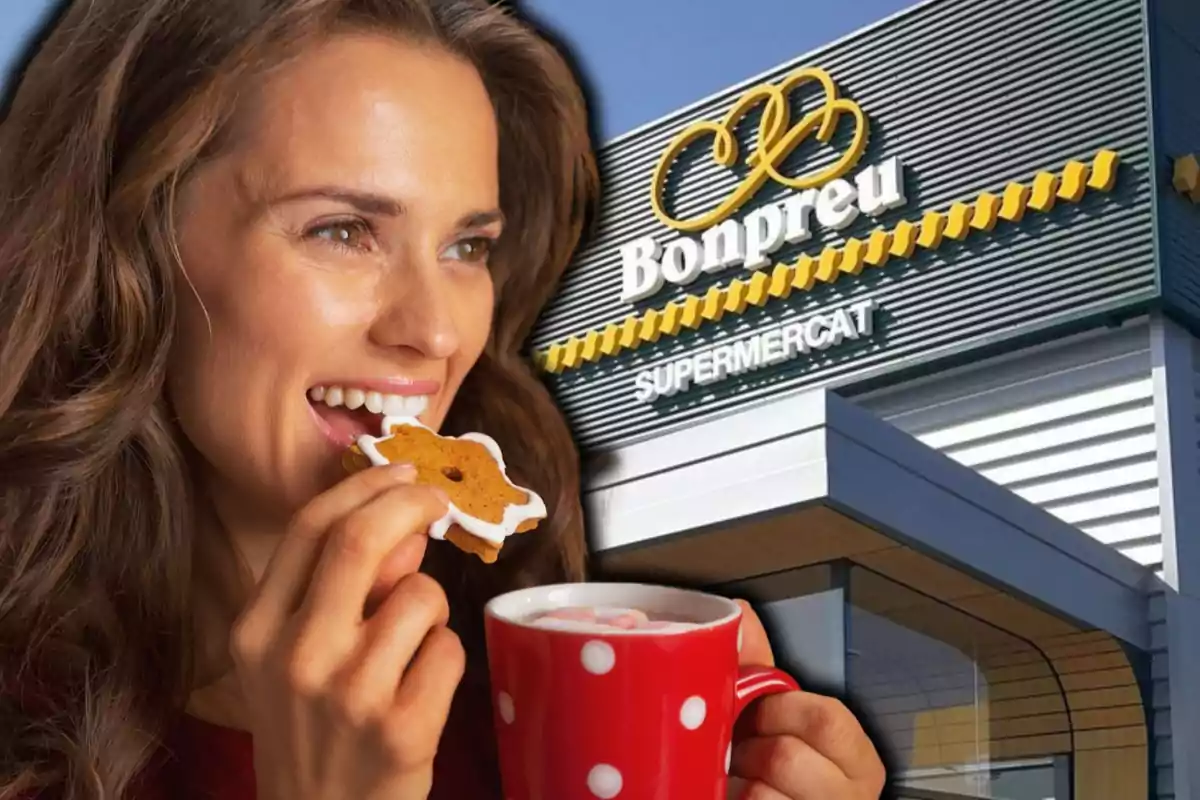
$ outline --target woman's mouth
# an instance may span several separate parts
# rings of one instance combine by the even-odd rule
[[[308,390],[308,398],[319,426],[328,439],[339,448],[349,447],[361,434],[380,435],[383,417],[417,417],[425,411],[429,403],[430,394],[399,394],[361,388],[336,385],[317,385]]]

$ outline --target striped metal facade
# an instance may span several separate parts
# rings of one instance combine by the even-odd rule
[[[1151,596],[1149,605],[1151,630],[1150,671],[1151,687],[1150,720],[1153,748],[1153,768],[1156,800],[1174,800],[1177,796],[1174,786],[1174,753],[1171,720],[1171,705],[1168,657],[1169,634],[1166,595],[1162,592],[1156,592]]]
[[[924,442],[1141,563],[1159,569],[1163,556],[1154,405],[1148,326],[1139,320],[1124,327],[1011,354],[855,398],[857,403]]]
[[[1200,339],[1193,342],[1193,365],[1194,409],[1195,429],[1197,436],[1196,446],[1197,448],[1197,464],[1200,465]],[[1200,486],[1200,471],[1196,474],[1197,486]]]
[[[987,344],[1150,300],[1157,294],[1151,199],[1146,23],[1142,0],[994,0],[934,0],[619,139],[601,152],[606,194],[595,236],[580,254],[534,334],[537,348],[622,320],[636,308],[621,302],[619,246],[650,233],[666,242],[675,237],[653,216],[648,190],[654,165],[670,139],[692,120],[717,119],[748,86],[777,80],[799,66],[819,66],[868,113],[873,133],[860,168],[897,155],[905,164],[907,204],[872,221],[865,215],[840,235],[819,233],[802,251],[810,254],[898,223],[1005,187],[1111,148],[1121,155],[1119,178],[1112,194],[1089,194],[1077,205],[1061,202],[1050,211],[889,264],[692,331],[549,377],[584,450],[621,445],[787,392],[819,385],[843,385]],[[837,348],[642,405],[633,398],[633,378],[639,370],[718,343],[730,343],[864,296],[879,302],[876,336]],[[703,154],[674,187],[679,214],[709,208],[726,196],[739,177],[711,164]],[[660,307],[682,291],[670,285],[639,307]],[[707,277],[709,284],[749,275],[736,267]],[[754,203],[778,200],[785,193],[767,188]],[[804,24],[799,9],[794,20],[763,20],[763,24]],[[743,132],[743,153],[756,124],[753,119]],[[781,261],[799,253],[785,248],[775,255]],[[704,292],[704,277],[685,291]]]
[[[1190,154],[1200,155],[1200,102],[1197,89],[1200,84],[1200,4],[1192,0],[1150,0],[1153,96],[1155,130],[1156,172],[1162,185],[1157,197],[1164,302],[1182,315],[1194,331],[1200,331],[1200,206],[1171,189],[1171,167],[1174,159]]]
[[[1172,673],[1170,667],[1170,646],[1172,626],[1196,625],[1196,622],[1176,614],[1169,614],[1168,603],[1177,600],[1174,589],[1165,587],[1152,595],[1150,603],[1151,641],[1151,717],[1154,746],[1155,781],[1157,790],[1156,800],[1184,800],[1183,790],[1177,791],[1175,778],[1176,770],[1175,759],[1177,750],[1172,722]],[[1195,423],[1192,432],[1197,453],[1196,465],[1200,465],[1200,340],[1193,340],[1192,345],[1192,416]],[[1200,487],[1200,469],[1198,469],[1193,486]],[[1187,676],[1184,680],[1188,685],[1195,685],[1195,679]],[[1176,641],[1187,641],[1185,637],[1177,637]],[[1196,536],[1200,531],[1193,531]]]

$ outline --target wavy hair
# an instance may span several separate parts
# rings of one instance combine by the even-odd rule
[[[163,392],[181,282],[171,214],[178,186],[229,129],[238,97],[257,76],[341,30],[375,31],[436,44],[476,65],[494,104],[500,140],[501,207],[510,223],[494,255],[498,304],[490,342],[459,393],[446,428],[485,430],[500,442],[516,477],[544,494],[551,516],[537,534],[516,537],[491,569],[444,547],[431,552],[432,569],[443,581],[470,654],[483,601],[502,589],[583,577],[584,559],[578,456],[564,418],[521,350],[584,231],[595,204],[597,181],[582,95],[570,68],[554,47],[500,6],[475,0],[77,0],[64,9],[28,63],[0,126],[0,799],[46,791],[69,800],[124,798],[156,745],[169,713],[180,708],[191,687],[190,599],[193,503],[182,443]]]

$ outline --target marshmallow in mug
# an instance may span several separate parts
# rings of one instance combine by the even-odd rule
[[[538,628],[578,632],[600,633],[622,631],[652,631],[665,632],[691,630],[697,627],[695,623],[673,619],[653,618],[641,609],[597,606],[571,606],[552,610],[535,615],[527,621]]]

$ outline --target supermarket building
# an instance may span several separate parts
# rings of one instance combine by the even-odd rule
[[[608,575],[715,587],[760,601],[784,661],[810,686],[844,693],[882,745],[900,796],[914,800],[1127,800],[1200,797],[1200,150],[1200,5],[1190,0],[932,0],[625,135],[600,151],[606,194],[597,227],[534,334],[535,356],[585,450],[590,533],[597,569]]]

